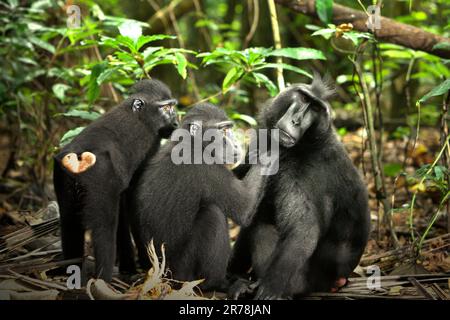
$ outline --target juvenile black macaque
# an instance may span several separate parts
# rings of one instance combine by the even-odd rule
[[[251,220],[249,213],[256,211],[256,205],[264,177],[260,175],[260,171],[257,166],[253,167],[242,182],[226,166],[241,157],[230,129],[232,125],[224,111],[211,104],[198,104],[188,112],[183,120],[181,128],[173,133],[171,143],[163,147],[157,155],[148,161],[136,184],[133,200],[134,233],[138,233],[139,259],[143,268],[148,268],[148,259],[145,248],[152,239],[159,255],[161,243],[165,245],[167,264],[174,279],[185,281],[200,279],[205,279],[202,288],[206,290],[220,288],[225,285],[226,268],[231,250],[228,231],[227,216],[243,226]],[[222,163],[207,164],[202,156],[212,140],[205,137],[210,133],[215,133],[218,148],[209,152],[216,160],[223,159]],[[195,143],[200,147],[197,153],[201,160],[199,164],[188,164],[195,159]],[[181,141],[174,138],[180,132],[185,134]],[[183,163],[179,160],[178,155],[184,159]]]
[[[279,170],[277,174],[269,177],[263,198],[252,223],[241,231],[235,245],[229,267],[229,273],[242,277],[231,286],[229,293],[235,299],[245,293],[257,288],[254,299],[274,299],[306,294],[310,292],[334,289],[345,284],[347,277],[357,265],[367,242],[370,226],[367,191],[362,179],[335,134],[330,115],[330,106],[326,99],[333,93],[317,74],[311,85],[301,84],[290,86],[269,103],[260,116],[261,128],[279,129],[280,151]],[[252,268],[252,280],[258,280],[249,286],[249,268]]]
[[[94,250],[96,276],[107,281],[111,280],[116,254],[116,239],[121,199],[126,191],[135,172],[146,157],[151,157],[159,149],[161,138],[167,138],[178,125],[175,108],[176,102],[167,86],[158,80],[142,80],[133,86],[131,96],[87,127],[54,157],[54,186],[60,210],[62,247],[64,258],[67,259],[83,257],[84,249],[84,230],[91,230]]]

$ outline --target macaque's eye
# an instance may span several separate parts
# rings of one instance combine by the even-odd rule
[[[161,107],[160,108],[161,111],[165,113],[169,113],[173,112],[174,108],[174,106],[172,105],[166,104],[168,105],[165,105]]]
[[[145,104],[143,100],[139,99],[135,99],[133,102],[132,108],[133,112],[139,111]]]
[[[197,123],[191,123],[189,127],[191,137],[192,135],[193,137],[200,128],[200,125]]]
[[[299,96],[299,100],[302,104],[306,104],[310,102],[309,101],[305,95],[304,94],[300,94]]]

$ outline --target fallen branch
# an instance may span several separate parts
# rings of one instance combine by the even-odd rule
[[[381,17],[381,29],[375,32],[376,38],[382,42],[392,43],[416,50],[420,50],[437,56],[443,58],[450,59],[450,51],[442,49],[432,49],[437,44],[446,42],[450,43],[450,39],[445,37],[428,32],[413,26],[397,22],[389,18]],[[333,4],[333,11],[332,22],[337,25],[344,23],[352,23],[355,31],[368,32],[366,24],[368,17],[365,12],[357,10],[337,4]],[[315,0],[274,0],[279,4],[289,8],[297,12],[316,18],[318,18],[315,6]]]

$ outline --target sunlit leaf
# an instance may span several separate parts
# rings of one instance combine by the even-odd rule
[[[224,80],[223,81],[222,88],[225,93],[234,83],[235,83],[241,78],[244,72],[241,68],[237,67],[233,67],[235,68],[230,69],[227,74]]]
[[[173,39],[177,37],[173,36],[161,34],[158,34],[156,35],[152,35],[140,36],[137,41],[136,44],[136,50],[140,50],[141,47],[150,42],[166,39]]]
[[[268,54],[270,56],[280,56],[298,60],[302,60],[317,59],[326,60],[326,58],[321,51],[315,49],[309,48],[298,47],[296,48],[284,48],[275,50]]]
[[[322,36],[326,39],[329,39],[336,31],[336,29],[333,29],[325,28],[316,31],[311,34],[311,36]]]
[[[77,117],[85,120],[89,120],[93,121],[99,118],[101,115],[100,113],[92,111],[80,110],[74,109],[67,112],[63,114],[63,115],[67,117]]]
[[[177,63],[177,70],[183,79],[185,79],[187,75],[187,60],[184,55],[178,52],[174,54],[175,55]]]
[[[60,101],[64,101],[65,99],[65,93],[69,88],[70,90],[70,86],[60,83],[58,83],[52,86],[52,90],[55,95]]]
[[[64,134],[60,141],[60,147],[62,147],[67,144],[71,142],[73,138],[74,138],[80,133],[84,130],[85,127],[80,127],[70,130]]]

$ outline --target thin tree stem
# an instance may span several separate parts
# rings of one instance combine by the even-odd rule
[[[271,22],[273,33],[274,44],[276,49],[281,49],[282,47],[280,33],[277,16],[276,8],[274,0],[268,0]],[[278,86],[280,91],[284,89],[285,87],[285,83],[283,75],[283,69],[280,67],[276,69],[277,73],[277,80]],[[276,61],[279,65],[283,62],[281,57],[277,57]]]

